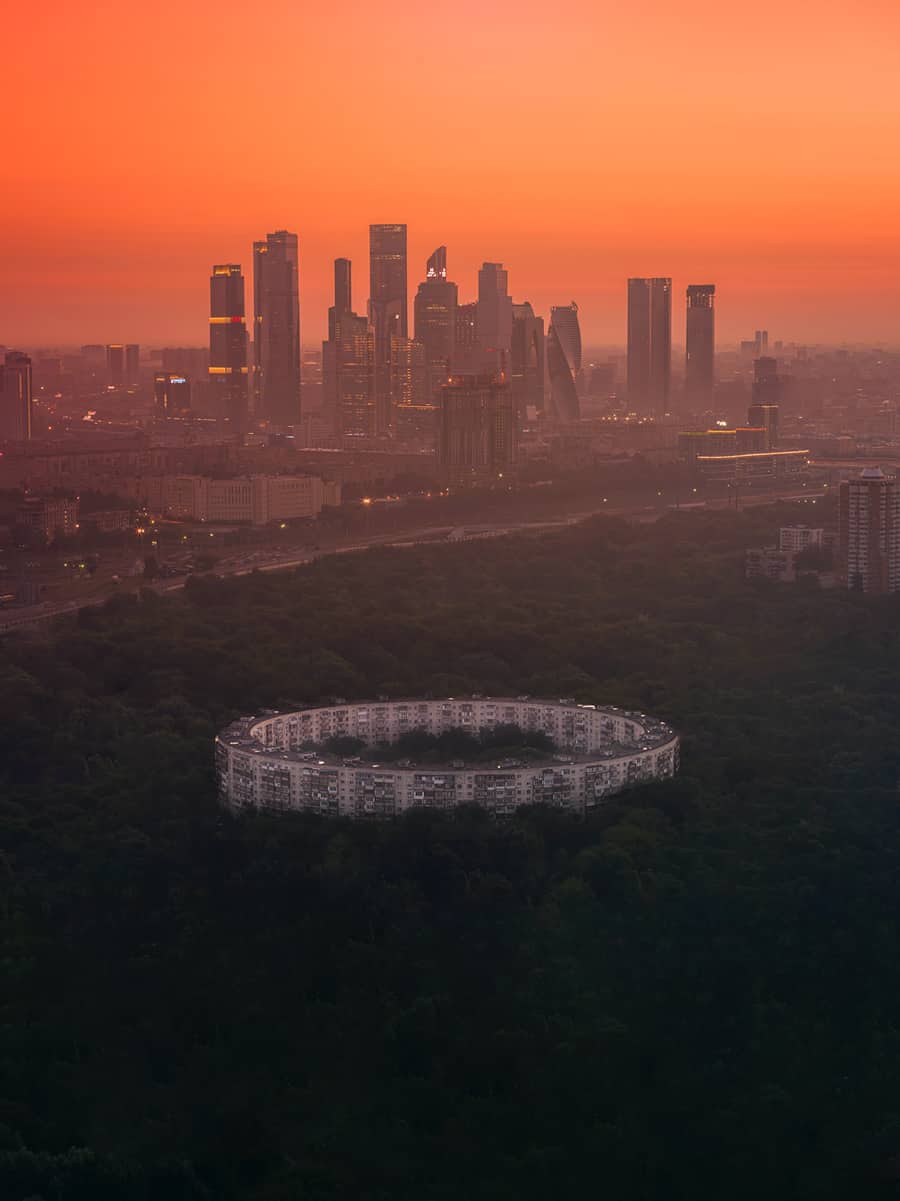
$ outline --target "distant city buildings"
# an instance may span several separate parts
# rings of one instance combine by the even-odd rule
[[[900,489],[897,479],[887,477],[880,467],[866,467],[858,477],[841,482],[839,498],[839,568],[841,581],[847,588],[867,593],[892,593],[900,591]]]
[[[31,439],[33,426],[32,367],[31,357],[18,351],[8,351],[0,368],[0,441],[24,442]]]
[[[255,474],[224,479],[195,475],[163,475],[122,482],[133,496],[151,512],[177,520],[193,520],[207,522],[246,522],[261,526],[271,521],[317,517],[324,505],[340,504],[340,486],[309,475],[279,475]]]
[[[628,280],[627,308],[627,385],[629,407],[638,412],[664,416],[669,410],[671,379],[671,277],[633,278]]]
[[[573,302],[567,306],[552,306],[550,312],[550,324],[547,335],[547,364],[550,381],[552,410],[555,417],[561,422],[573,422],[578,420],[580,413],[577,382],[580,378],[582,350],[577,304]]]
[[[367,318],[353,313],[351,261],[340,257],[334,264],[334,303],[329,310],[329,338],[323,345],[323,387],[326,412],[332,416],[334,427],[340,436],[357,437],[372,437],[377,433],[378,417],[376,404],[374,332]]]
[[[254,360],[253,389],[255,420],[278,426],[294,425],[299,421],[301,389],[298,236],[280,229],[253,244],[254,284],[253,354]]]
[[[210,285],[209,379],[211,408],[216,415],[227,419],[236,431],[243,432],[248,424],[248,386],[247,335],[245,317],[244,278],[239,264],[221,264],[213,267]]]
[[[486,486],[511,476],[516,464],[518,447],[518,426],[513,396],[507,383],[494,374],[454,376],[443,386],[440,403],[437,450],[439,471],[443,480],[453,486]]]
[[[714,363],[715,345],[714,308],[715,284],[689,285],[687,289],[685,381],[685,396],[690,405],[708,408],[712,404],[714,384]]]

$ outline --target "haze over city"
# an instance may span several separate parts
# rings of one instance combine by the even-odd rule
[[[586,344],[624,343],[623,294],[628,275],[669,275],[679,284],[712,278],[718,285],[720,343],[734,342],[762,324],[790,341],[895,343],[900,266],[897,53],[900,13],[893,3],[757,4],[748,10],[702,0],[685,10],[658,0],[631,6],[463,0],[444,9],[400,0],[389,11],[355,1],[340,8],[268,0],[253,15],[204,0],[132,10],[103,1],[85,9],[65,2],[16,7],[5,17],[4,38],[10,48],[33,40],[34,55],[9,54],[2,81],[7,111],[16,113],[15,152],[6,155],[0,206],[0,328],[7,343],[73,345],[95,341],[192,344],[202,339],[206,315],[205,276],[211,262],[247,262],[250,243],[268,229],[293,228],[300,238],[300,296],[304,341],[323,337],[333,257],[363,261],[370,221],[406,222],[411,266],[445,243],[462,299],[474,298],[476,268],[486,259],[505,263],[513,291],[542,310],[577,298]]]

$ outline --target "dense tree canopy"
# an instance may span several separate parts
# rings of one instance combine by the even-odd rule
[[[120,598],[41,639],[9,638],[0,650],[0,1064],[0,1195],[10,1201],[344,1201],[667,1199],[896,1197],[900,1127],[900,765],[900,601],[742,580],[742,547],[770,540],[785,511],[747,514],[674,513],[652,526],[597,521],[554,535],[329,557],[289,575],[191,579],[181,598]],[[215,805],[211,744],[216,730],[241,712],[331,698],[468,692],[560,695],[637,707],[670,720],[683,735],[682,775],[620,796],[589,821],[538,808],[498,824],[476,809],[370,825],[308,816],[231,818]]]

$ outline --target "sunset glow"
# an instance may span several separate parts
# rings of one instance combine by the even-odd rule
[[[201,345],[207,336],[208,276],[213,262],[249,263],[252,240],[280,227],[299,232],[302,336],[309,343],[323,335],[334,257],[347,254],[357,265],[358,304],[365,303],[368,222],[401,220],[409,225],[410,286],[424,276],[425,256],[443,242],[463,300],[474,297],[477,266],[486,258],[506,264],[513,296],[531,300],[539,311],[577,299],[587,340],[623,343],[627,275],[672,275],[676,297],[675,340],[681,340],[684,286],[707,279],[716,281],[720,338],[735,341],[762,324],[784,339],[895,342],[900,270],[900,89],[897,85],[900,7],[888,1],[737,5],[699,0],[685,6],[650,0],[624,5],[574,0],[560,6],[523,0],[458,0],[451,6],[413,3],[321,5],[269,0],[248,8],[196,0],[125,7],[103,0],[88,6],[52,0],[13,8],[5,19],[4,111],[9,121],[0,200],[1,342],[58,343],[123,340]]]

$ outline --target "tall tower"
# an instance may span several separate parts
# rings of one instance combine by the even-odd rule
[[[281,230],[267,235],[266,240],[254,242],[254,321],[253,328],[255,417],[278,426],[298,423],[300,415],[300,339],[298,253],[298,238],[296,234]]]
[[[246,428],[248,417],[247,335],[245,317],[244,280],[239,264],[222,264],[214,266],[210,282],[210,315],[209,364],[208,371],[212,394],[212,407],[217,416],[227,417],[238,432],[243,432]]]
[[[121,344],[106,344],[107,380],[108,384],[114,387],[121,387],[125,381],[125,347]]]
[[[447,279],[446,246],[437,248],[426,263],[426,279],[419,284],[414,303],[414,338],[424,349],[426,377],[426,398],[430,401],[436,400],[440,388],[449,376],[453,357],[458,299],[457,285]]]
[[[15,351],[10,351],[5,354],[4,362],[0,367],[0,441],[26,441],[32,438],[32,362],[28,355]]]
[[[377,433],[388,434],[392,426],[391,369],[391,337],[408,337],[407,288],[407,228],[405,224],[371,224],[370,229],[370,286],[369,317],[374,333],[375,379]]]
[[[897,480],[887,478],[879,467],[863,469],[859,477],[841,483],[839,502],[839,562],[842,581],[846,587],[868,593],[892,593],[900,591],[900,487]]]
[[[576,381],[581,369],[582,348],[577,305],[574,301],[569,306],[552,306],[547,341],[547,358],[551,389],[551,399],[554,415],[561,421],[576,421],[581,416]]]
[[[520,424],[525,420],[528,407],[534,408],[539,415],[544,413],[544,381],[545,339],[543,318],[536,316],[530,301],[513,305],[513,314],[509,379]]]
[[[139,344],[126,344],[124,350],[125,383],[129,385],[134,385],[140,382],[140,349]]]
[[[508,369],[512,337],[512,300],[508,293],[508,273],[501,263],[484,262],[478,275],[477,334],[482,356],[482,370],[496,372]]]
[[[668,412],[671,375],[671,278],[665,277],[629,278],[628,283],[628,340],[627,363],[629,404],[636,409],[662,416]]]
[[[687,289],[686,332],[685,392],[688,402],[708,407],[712,400],[714,384],[714,306],[715,284],[689,285]]]

